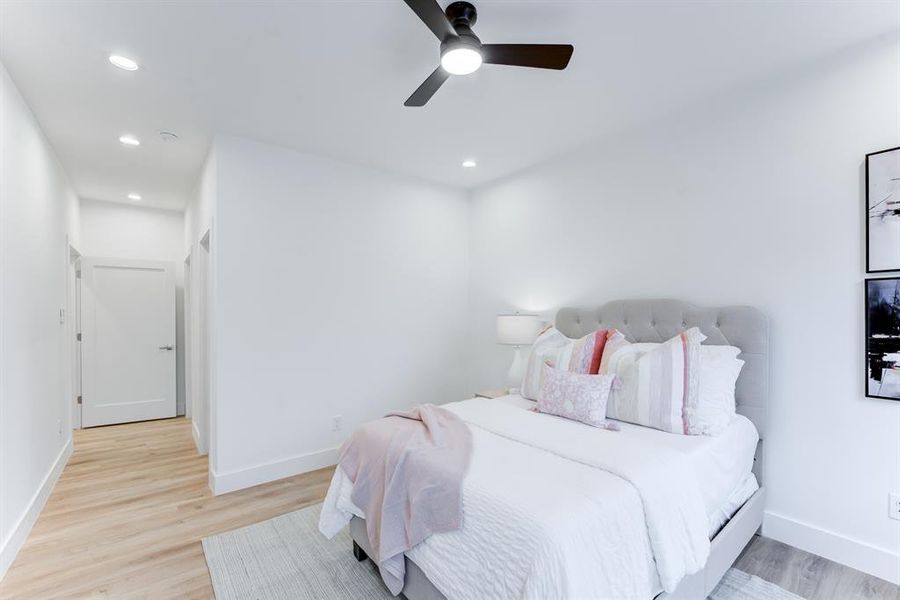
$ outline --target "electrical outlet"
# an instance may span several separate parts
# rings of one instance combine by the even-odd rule
[[[889,494],[889,517],[896,520],[900,520],[900,494]]]
[[[336,432],[341,431],[342,427],[342,415],[337,415],[332,417],[332,431]]]

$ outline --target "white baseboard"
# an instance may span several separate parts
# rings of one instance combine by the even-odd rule
[[[900,555],[879,547],[774,513],[766,511],[761,532],[765,536],[880,578],[900,586]]]
[[[30,500],[28,508],[18,521],[10,534],[0,547],[0,580],[2,580],[28,536],[33,526],[37,520],[67,462],[73,451],[73,444],[71,434],[69,439],[58,455],[53,465]]]
[[[308,472],[336,464],[339,448],[335,447],[243,469],[224,473],[216,473],[211,469],[209,478],[210,486],[214,495],[218,495]]]
[[[196,423],[192,422],[191,431],[194,443],[199,455],[207,455],[208,453],[202,446],[200,434],[198,429]]]

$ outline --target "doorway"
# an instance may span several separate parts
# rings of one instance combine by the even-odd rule
[[[167,262],[124,259],[85,258],[81,259],[81,284],[82,317],[81,321],[82,379],[81,426],[86,427],[174,417],[176,413],[176,303],[174,266]]]

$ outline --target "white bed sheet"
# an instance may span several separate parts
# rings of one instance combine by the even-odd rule
[[[709,524],[708,531],[710,540],[759,487],[758,483],[752,471],[759,435],[753,423],[743,415],[737,414],[728,427],[719,435],[715,436],[675,434],[625,422],[616,421],[621,429],[619,434],[666,446],[673,451],[686,455],[699,475],[700,492],[704,502]],[[535,402],[516,394],[500,397],[495,400],[530,410],[536,406]]]
[[[473,427],[473,461],[464,483],[464,526],[458,531],[435,535],[407,553],[437,588],[450,598],[651,598],[661,590],[640,498],[634,486],[617,475]],[[695,469],[712,535],[758,487],[750,471],[758,437],[752,423],[740,415],[724,433],[715,437],[675,435],[625,423],[616,435],[648,440],[687,456]],[[345,510],[361,516],[353,506],[348,507],[351,484],[338,468],[329,495],[338,498],[325,505],[345,506]],[[516,395],[489,401],[502,402],[527,410],[535,404]]]
[[[709,533],[711,538],[734,513],[758,488],[758,484],[752,472],[753,461],[759,439],[758,433],[752,422],[742,415],[736,415],[730,425],[719,436],[701,436],[673,434],[629,423],[620,423],[621,434],[665,445],[675,451],[688,456],[698,475],[698,481],[709,521]],[[517,396],[508,396],[505,400],[519,405],[526,406],[534,403]]]

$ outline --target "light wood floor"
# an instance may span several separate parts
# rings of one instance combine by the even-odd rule
[[[207,458],[196,454],[188,419],[173,419],[75,431],[74,452],[27,541],[0,585],[0,599],[102,598],[213,598],[212,589],[200,542],[203,537],[274,517],[322,500],[333,472],[331,468],[216,497],[208,490]]]
[[[323,499],[332,473],[330,468],[213,498],[207,486],[207,460],[196,453],[190,432],[190,422],[183,418],[75,431],[75,451],[30,536],[0,586],[0,599],[104,598],[212,598],[212,590],[200,542],[203,537],[284,514]],[[767,538],[756,537],[734,565],[811,600],[900,600],[899,587]]]

